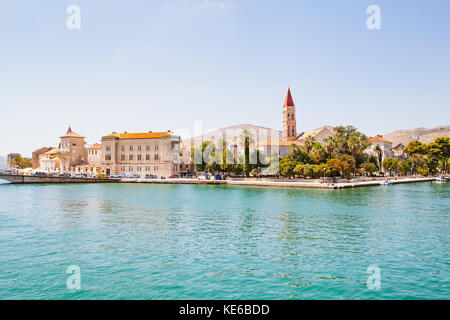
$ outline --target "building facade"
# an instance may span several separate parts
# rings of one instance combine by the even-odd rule
[[[116,174],[137,174],[142,178],[147,174],[152,174],[158,177],[168,177],[172,175],[180,173],[180,144],[181,140],[179,136],[172,135],[171,131],[165,132],[150,132],[144,133],[120,133],[114,132],[103,137],[101,141],[102,147],[101,151],[102,155],[101,168],[103,173],[107,175]]]
[[[283,141],[292,141],[296,140],[297,136],[296,117],[295,105],[293,101],[290,89],[289,87],[288,89],[284,105],[283,106]]]
[[[53,149],[52,147],[42,147],[42,148],[35,150],[32,154],[32,169],[34,169],[35,170],[40,168],[41,167],[40,160],[40,155],[49,151]]]
[[[64,172],[68,172],[70,171],[75,172],[75,168],[78,166],[87,164],[87,154],[85,144],[86,146],[85,138],[82,136],[72,131],[73,130],[69,127],[65,135],[60,137],[61,140],[60,145],[60,154],[63,161],[61,171]]]
[[[371,146],[367,149],[366,148],[366,153],[372,155],[377,155],[375,150],[378,145],[382,151],[382,158],[384,159],[389,158],[394,156],[392,145],[392,142],[385,139],[384,139],[382,135],[378,135],[369,139],[369,142],[371,142]]]
[[[49,148],[51,149],[46,152],[42,153],[39,156],[39,171],[41,171],[49,173],[54,173],[61,172],[61,167],[64,160],[64,158],[60,158],[60,149],[56,148]]]
[[[13,167],[12,163],[15,158],[15,157],[20,156],[22,156],[18,153],[11,153],[7,155],[7,164],[6,169],[9,170],[16,169],[18,168],[14,168],[14,165]]]

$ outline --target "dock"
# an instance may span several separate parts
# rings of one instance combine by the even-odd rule
[[[4,175],[0,174],[0,180],[5,180],[13,184],[50,184],[89,183],[132,183],[155,184],[196,185],[219,185],[236,186],[259,187],[286,188],[302,188],[325,189],[345,189],[363,187],[378,186],[382,185],[383,180],[355,181],[335,183],[324,183],[319,180],[301,181],[291,180],[278,181],[274,179],[241,179],[219,180],[208,180],[186,179],[181,178],[173,179],[129,179],[125,178],[121,179],[97,178],[63,177],[39,176],[15,175]],[[420,177],[418,178],[407,178],[391,179],[390,181],[393,185],[409,183],[431,182],[436,178],[430,177]]]

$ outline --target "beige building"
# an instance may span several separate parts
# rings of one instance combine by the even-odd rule
[[[180,143],[180,170],[181,174],[191,174],[195,171],[195,167],[191,160],[192,146],[188,143],[182,143],[184,142]]]
[[[323,127],[310,131],[301,133],[297,138],[297,142],[298,141],[305,143],[306,138],[310,136],[315,138],[316,141],[322,144],[325,144],[325,141],[328,137],[336,135],[333,127],[331,126],[323,126]]]
[[[50,148],[50,150],[39,155],[39,171],[43,171],[49,173],[61,172],[61,168],[63,161],[64,163],[64,158],[60,156],[60,149],[56,148]]]
[[[16,156],[22,156],[18,153],[11,153],[7,155],[7,170],[18,169],[13,167],[12,163]]]
[[[398,160],[403,160],[407,158],[405,152],[404,154],[405,145],[402,144],[402,143],[398,143],[392,150],[394,155]]]
[[[49,151],[53,149],[52,147],[42,147],[42,148],[35,150],[32,154],[32,169],[38,169],[41,167],[40,160],[40,155]]]
[[[87,164],[87,154],[85,146],[85,141],[84,137],[72,131],[70,127],[69,127],[65,135],[61,137],[60,150],[61,158],[65,158],[62,164],[61,172],[69,172],[67,171],[75,172],[77,166],[83,165]]]
[[[384,139],[382,135],[378,135],[369,139],[369,142],[371,142],[371,146],[367,149],[366,148],[366,153],[376,155],[375,149],[378,145],[382,151],[382,158],[384,159],[389,158],[394,156],[392,145],[392,142],[385,139]]]
[[[180,174],[180,144],[181,140],[179,136],[172,135],[171,131],[165,132],[150,132],[143,133],[120,133],[114,132],[106,136],[102,137],[102,159],[101,163],[102,173],[107,175],[114,174],[137,174],[142,178],[147,174],[152,174],[158,177],[168,177],[174,174]]]

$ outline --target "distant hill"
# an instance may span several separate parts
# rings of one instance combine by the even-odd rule
[[[386,139],[393,142],[393,147],[400,143],[404,144],[405,146],[410,142],[414,140],[418,140],[424,143],[429,143],[435,140],[436,137],[445,136],[450,137],[450,125],[445,126],[440,126],[433,129],[419,128],[407,130],[398,130],[388,134],[385,134],[384,137]]]
[[[6,169],[7,162],[7,158],[2,156],[0,156],[0,169]]]
[[[186,139],[182,140],[184,144],[191,145],[195,142],[195,145],[198,145],[205,141],[215,141],[220,138],[225,138],[228,144],[238,144],[240,134],[242,133],[242,130],[248,130],[257,135],[261,138],[266,134],[269,141],[272,134],[277,135],[281,141],[282,137],[282,133],[280,130],[264,127],[247,124],[240,124],[204,133],[204,135]]]

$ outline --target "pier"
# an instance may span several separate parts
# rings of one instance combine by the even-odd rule
[[[333,183],[324,183],[319,180],[301,181],[291,180],[293,181],[278,181],[274,179],[241,179],[219,180],[207,180],[185,179],[181,178],[173,179],[128,179],[88,178],[66,177],[36,176],[16,175],[0,175],[0,180],[5,180],[13,184],[47,184],[70,183],[135,183],[160,184],[220,185],[237,186],[260,187],[287,188],[304,188],[327,189],[344,189],[361,187],[380,186],[382,185],[383,180],[356,181]],[[410,183],[431,182],[436,178],[430,177],[423,177],[419,178],[408,178],[390,179],[391,185]],[[450,178],[446,178],[447,183]]]

